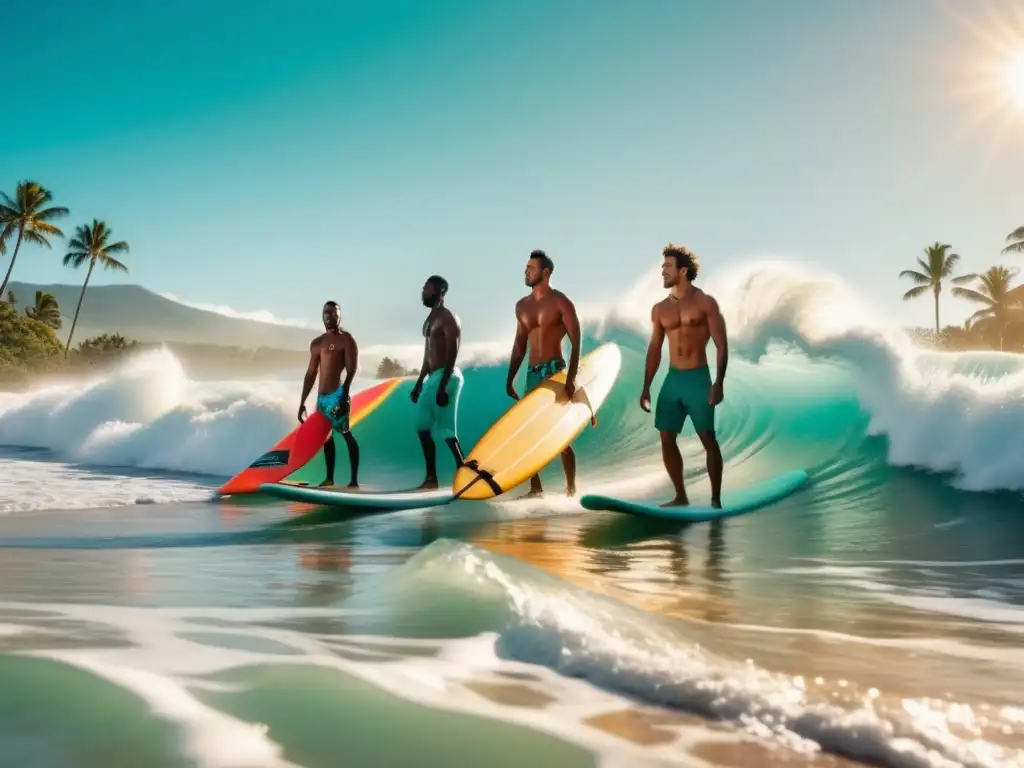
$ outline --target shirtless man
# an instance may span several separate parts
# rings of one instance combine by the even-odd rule
[[[565,386],[566,399],[573,397],[580,354],[581,333],[575,306],[563,293],[549,286],[554,264],[542,249],[530,253],[525,272],[525,282],[532,290],[531,294],[518,301],[515,309],[517,328],[507,376],[507,394],[515,400],[520,399],[514,387],[514,380],[529,347],[529,362],[526,387],[527,394],[548,378],[566,368],[561,346],[564,338],[569,336],[571,351]],[[575,477],[576,464],[573,450],[570,445],[561,453],[567,488],[567,495],[574,496],[576,492]],[[539,475],[531,477],[529,496],[538,496],[544,493]]]
[[[650,385],[660,365],[662,344],[668,335],[670,367],[658,398],[655,414],[655,428],[660,432],[663,460],[668,474],[675,488],[675,498],[661,506],[680,506],[689,504],[683,483],[683,461],[676,441],[688,415],[692,420],[698,437],[706,450],[707,468],[712,490],[712,507],[720,508],[723,461],[714,426],[714,409],[723,400],[723,384],[728,358],[726,327],[716,300],[692,284],[699,271],[699,259],[686,248],[669,243],[663,250],[662,274],[664,287],[671,288],[669,295],[651,309],[652,332],[647,354],[644,384],[639,405],[650,413]],[[716,379],[711,381],[706,349],[709,338],[714,341],[717,352]]]
[[[316,407],[331,423],[334,431],[340,433],[345,440],[349,453],[351,474],[349,488],[358,488],[359,447],[349,428],[350,404],[349,389],[357,368],[358,348],[354,338],[340,327],[340,307],[335,301],[329,301],[324,304],[322,316],[326,332],[312,341],[310,348],[310,361],[304,378],[298,420],[303,423],[306,413],[305,403],[319,371],[319,384]],[[333,434],[323,446],[326,463],[326,478],[321,487],[334,485],[336,450]],[[344,369],[345,381],[341,383],[341,374]]]
[[[424,356],[419,376],[411,394],[411,401],[419,406],[415,424],[423,451],[426,465],[426,478],[420,489],[438,489],[435,446],[431,433],[431,429],[447,444],[455,460],[456,467],[461,467],[465,460],[457,437],[456,422],[458,402],[463,385],[463,375],[455,365],[460,345],[461,331],[459,320],[443,303],[449,285],[443,277],[432,275],[422,287],[422,303],[431,310],[423,325],[422,332],[425,340]]]

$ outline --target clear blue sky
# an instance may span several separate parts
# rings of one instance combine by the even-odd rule
[[[9,86],[0,131],[0,184],[10,194],[19,178],[37,178],[73,211],[65,230],[96,215],[132,244],[128,278],[97,274],[95,282],[134,282],[193,301],[316,321],[325,298],[340,300],[345,319],[375,341],[414,340],[423,312],[417,297],[425,276],[440,271],[451,283],[450,299],[472,340],[511,333],[513,302],[524,293],[522,270],[530,248],[546,248],[556,261],[555,283],[578,300],[606,299],[660,260],[660,247],[670,239],[687,243],[701,255],[709,274],[761,253],[819,263],[863,285],[863,292],[909,323],[929,324],[932,308],[926,300],[902,306],[897,274],[933,240],[951,242],[972,270],[1013,259],[998,254],[1009,231],[1024,223],[1024,120],[999,133],[993,120],[966,130],[984,108],[954,99],[958,73],[987,54],[981,39],[930,0],[799,0],[699,3],[680,0],[485,0],[346,3],[341,0],[181,0],[176,3],[57,0],[45,12],[17,3],[4,13],[4,58]],[[81,278],[60,267],[62,243],[50,254],[29,246],[15,269],[14,280],[70,283]],[[947,319],[961,321],[964,305],[947,299]],[[1007,19],[1011,3],[988,4]]]

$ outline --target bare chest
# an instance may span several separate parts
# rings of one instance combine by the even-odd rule
[[[554,302],[546,301],[534,302],[525,304],[521,311],[521,321],[528,331],[532,331],[542,328],[553,328],[561,325],[561,316],[558,308]]]
[[[331,365],[344,360],[345,354],[345,343],[340,339],[324,339],[320,345],[320,359],[322,365]]]
[[[660,313],[661,324],[666,331],[681,330],[699,330],[707,327],[707,320],[706,315],[700,307],[692,303],[681,304],[674,303],[663,306]]]

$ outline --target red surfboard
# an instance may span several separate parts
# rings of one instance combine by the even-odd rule
[[[240,494],[257,492],[261,484],[281,481],[306,464],[320,451],[331,432],[330,421],[318,411],[314,410],[298,427],[280,440],[268,451],[217,490],[220,495]],[[351,395],[350,426],[354,426],[371,412],[393,392],[400,382],[401,378],[389,378]]]

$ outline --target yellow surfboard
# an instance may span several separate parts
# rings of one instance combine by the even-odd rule
[[[559,372],[546,380],[530,393],[517,402],[485,433],[466,458],[467,465],[457,471],[452,485],[453,493],[464,499],[482,500],[499,495],[527,480],[543,468],[580,434],[603,403],[615,382],[621,366],[621,353],[617,345],[608,342],[580,359],[576,379],[576,389],[571,403],[566,400],[564,389],[566,371]]]

